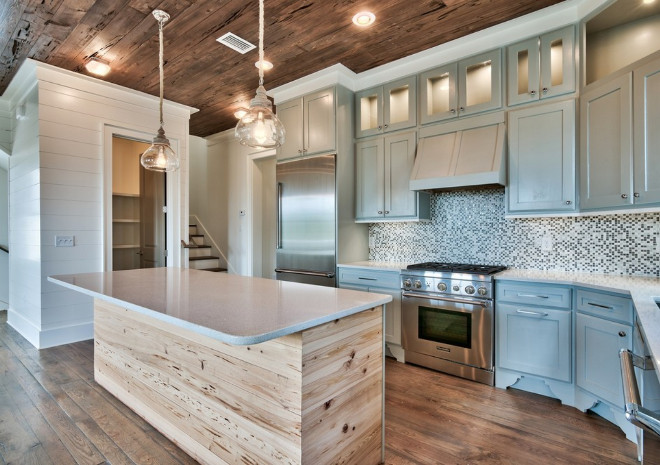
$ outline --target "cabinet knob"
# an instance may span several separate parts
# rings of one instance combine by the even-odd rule
[[[636,192],[633,194],[635,198],[639,198],[640,196],[640,194]]]
[[[301,154],[302,154],[303,150],[299,149],[298,148],[298,153]]]
[[[383,211],[378,211],[378,214],[381,215],[383,214]]]
[[[619,331],[618,335],[621,337],[626,337],[626,332],[624,331]]]
[[[628,197],[628,195],[626,194],[621,194],[621,198],[623,199],[627,199]]]
[[[382,126],[380,124],[377,128],[379,131],[382,130]]]
[[[459,112],[464,112],[465,111],[464,107],[459,107]]]
[[[531,90],[529,91],[530,95],[535,96],[536,94],[536,90]]]
[[[387,129],[389,125],[388,124],[384,124],[384,128]]]
[[[547,94],[549,89],[546,87],[545,86],[542,90],[543,94]]]
[[[571,205],[572,203],[572,201],[570,200],[566,200],[565,203],[565,205]]]
[[[451,111],[450,112],[453,114],[457,113],[455,112],[457,111],[453,108],[449,110]]]
[[[385,214],[389,214],[391,212],[389,211],[385,211]]]

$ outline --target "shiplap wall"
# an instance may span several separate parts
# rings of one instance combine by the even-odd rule
[[[0,102],[0,150],[1,150],[8,154],[11,153],[11,144],[13,124],[13,116],[8,102]]]
[[[12,153],[10,172],[10,186],[12,201],[10,212],[10,296],[8,322],[20,332],[35,346],[41,348],[92,338],[92,299],[46,281],[50,275],[104,271],[106,250],[104,224],[107,212],[104,205],[110,197],[112,175],[105,170],[112,152],[104,145],[109,127],[121,133],[123,129],[144,134],[147,139],[159,127],[157,98],[36,62],[26,61],[15,79],[34,79],[37,88],[28,97],[29,118],[17,122]],[[166,133],[170,139],[178,141],[178,153],[181,158],[181,169],[168,178],[170,218],[174,226],[170,234],[171,242],[177,246],[170,250],[170,265],[181,265],[179,239],[187,239],[188,148],[187,143],[190,108],[172,104],[165,104]],[[75,247],[55,247],[55,235],[75,235]]]
[[[8,188],[9,182],[8,175],[8,171],[0,166],[0,245],[7,246],[9,242],[8,237],[8,197]],[[0,310],[7,309],[9,298],[9,258],[7,253],[0,251]],[[0,153],[0,158],[7,155]]]

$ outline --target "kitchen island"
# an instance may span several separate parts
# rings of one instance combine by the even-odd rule
[[[320,464],[330,463],[377,464],[383,460],[383,305],[391,300],[390,296],[187,269],[161,268],[48,277],[50,281],[94,297],[94,362],[95,380],[201,463]]]

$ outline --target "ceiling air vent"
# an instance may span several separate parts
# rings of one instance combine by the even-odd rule
[[[256,46],[232,33],[229,32],[220,37],[216,40],[222,44],[237,51],[242,54],[244,54],[252,49],[256,48]]]

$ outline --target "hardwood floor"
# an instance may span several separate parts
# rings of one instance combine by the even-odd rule
[[[386,463],[391,465],[414,464],[601,464],[636,464],[636,449],[617,428],[598,416],[560,405],[559,401],[511,389],[504,391],[417,367],[388,360],[386,370]],[[93,342],[87,341],[38,351],[6,324],[6,311],[1,311],[0,319],[0,464],[62,465],[67,464],[192,464],[197,463],[93,381]]]

